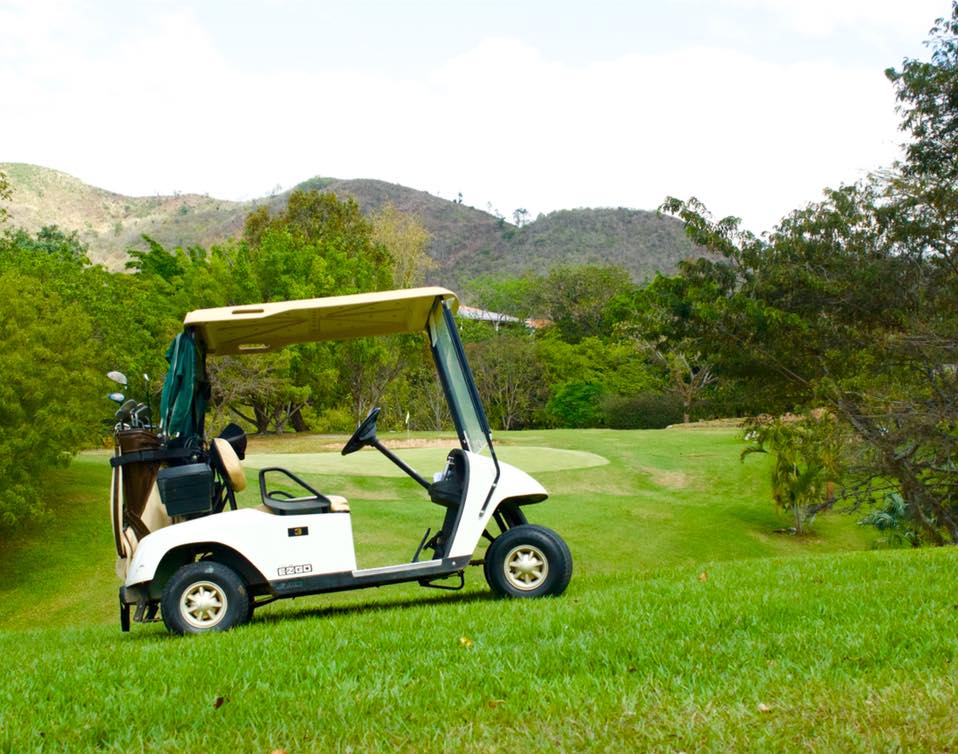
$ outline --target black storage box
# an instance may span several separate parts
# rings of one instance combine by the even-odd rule
[[[209,512],[212,507],[213,481],[213,472],[209,465],[201,462],[160,469],[157,476],[157,483],[160,496],[169,516],[181,516]]]

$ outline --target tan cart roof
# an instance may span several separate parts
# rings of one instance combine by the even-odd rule
[[[458,307],[458,300],[453,292],[441,287],[420,288],[301,300],[195,310],[186,315],[183,326],[194,326],[208,353],[217,355],[264,352],[295,343],[423,331],[437,296],[445,299],[454,313]]]

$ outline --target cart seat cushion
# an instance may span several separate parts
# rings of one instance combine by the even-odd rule
[[[222,438],[215,438],[213,442],[214,449],[219,458],[222,470],[228,480],[230,485],[235,492],[239,492],[245,489],[247,484],[241,461],[233,447],[228,441]]]
[[[327,497],[330,502],[328,510],[329,513],[350,513],[350,508],[347,499],[344,497],[336,495],[328,495]],[[264,503],[255,507],[256,510],[270,514],[289,515],[296,511],[285,510],[281,511],[271,507]],[[285,501],[287,502],[296,502],[295,501]]]

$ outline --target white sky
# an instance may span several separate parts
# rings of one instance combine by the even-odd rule
[[[65,171],[95,185],[128,194],[195,192],[228,199],[253,198],[317,175],[392,181],[485,209],[490,205],[509,217],[518,206],[532,213],[587,206],[620,206],[653,209],[668,195],[701,198],[718,215],[737,214],[755,231],[767,229],[785,213],[819,197],[822,187],[852,181],[894,159],[902,139],[885,68],[925,54],[922,44],[935,18],[950,13],[947,0],[528,0],[294,0],[177,2],[167,1],[0,0],[0,161],[30,162]]]

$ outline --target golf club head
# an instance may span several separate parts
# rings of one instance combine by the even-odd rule
[[[107,373],[106,376],[113,381],[123,386],[127,386],[128,382],[127,377],[121,372],[113,370]]]
[[[119,422],[126,422],[130,420],[131,413],[138,403],[132,399],[128,399],[120,406],[115,415],[115,419]]]
[[[141,427],[149,425],[151,421],[151,412],[149,407],[144,403],[139,403],[130,414],[135,426],[139,426]]]
[[[125,400],[125,396],[119,392],[112,392],[107,395],[108,399],[118,404],[122,404]]]

